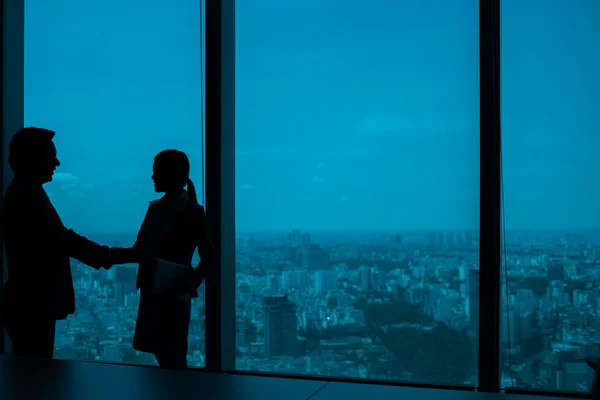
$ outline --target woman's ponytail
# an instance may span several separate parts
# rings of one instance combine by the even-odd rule
[[[197,196],[195,188],[195,186],[190,178],[187,181],[187,191],[189,199],[195,203],[198,203]]]

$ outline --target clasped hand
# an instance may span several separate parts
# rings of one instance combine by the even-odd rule
[[[106,257],[104,261],[101,266],[101,268],[108,270],[114,266],[114,265],[122,263],[117,260],[114,259],[114,255],[112,250],[109,246],[107,250],[108,254],[104,257]]]

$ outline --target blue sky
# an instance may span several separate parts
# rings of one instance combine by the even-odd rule
[[[376,1],[360,1],[262,0],[237,3],[236,220],[239,231],[263,231],[299,229],[334,230],[478,229],[479,222],[479,79],[478,0]],[[179,0],[168,7],[156,0],[99,1],[33,0],[26,2],[26,124],[55,129],[61,167],[54,182],[46,186],[66,224],[82,232],[137,232],[149,201],[157,197],[151,190],[152,157],[163,148],[177,148],[189,154],[195,182],[202,183],[200,12],[198,0]],[[598,54],[599,30],[592,25],[600,16],[600,8],[595,1],[505,0],[502,12],[502,121],[504,150],[506,222],[508,228],[575,228],[600,226],[599,190],[594,178],[598,162],[594,153],[600,142],[592,118],[598,107]]]

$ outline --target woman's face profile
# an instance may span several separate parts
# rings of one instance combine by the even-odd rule
[[[166,192],[169,186],[169,180],[165,172],[165,168],[159,163],[155,162],[153,166],[153,170],[152,179],[154,183],[154,188],[156,193]]]

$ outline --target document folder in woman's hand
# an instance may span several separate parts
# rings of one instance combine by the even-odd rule
[[[156,295],[163,294],[171,289],[171,282],[176,281],[180,281],[186,277],[193,268],[188,265],[179,264],[159,259],[156,259],[156,268],[153,281],[152,293]]]

